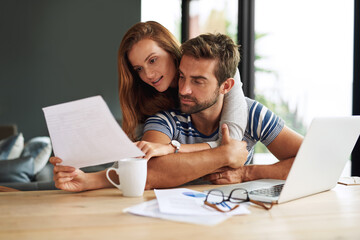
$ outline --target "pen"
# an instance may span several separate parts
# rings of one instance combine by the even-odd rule
[[[228,209],[232,209],[231,208],[226,202],[222,202],[221,204],[223,207],[227,207]]]

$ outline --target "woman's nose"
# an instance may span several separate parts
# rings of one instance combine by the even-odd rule
[[[155,72],[151,69],[147,68],[149,69],[144,69],[145,71],[145,75],[147,79],[152,80],[154,78],[155,74]]]

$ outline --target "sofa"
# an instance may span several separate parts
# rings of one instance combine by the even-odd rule
[[[52,154],[52,148],[50,138],[46,136],[38,137],[33,138],[27,141],[24,141],[24,137],[21,132],[19,133],[16,125],[4,125],[0,127],[0,191],[5,191],[18,190],[22,191],[41,190],[56,190],[55,184],[53,180],[53,165],[48,161]],[[85,172],[94,172],[103,170],[111,166],[112,163],[96,166],[81,168]]]

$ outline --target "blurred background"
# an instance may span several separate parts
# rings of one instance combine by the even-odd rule
[[[349,116],[359,111],[358,105],[354,106],[353,102],[360,97],[360,87],[355,89],[354,56],[354,13],[357,1],[325,0],[302,0],[297,1],[275,0],[79,0],[0,0],[0,125],[16,124],[26,139],[41,135],[48,135],[42,108],[51,105],[101,94],[116,118],[121,119],[120,107],[117,92],[117,51],[122,37],[128,28],[140,21],[155,20],[167,27],[181,42],[205,32],[220,32],[231,36],[233,40],[241,45],[242,62],[239,67],[246,95],[259,101],[284,119],[287,125],[304,135],[313,117],[336,116]],[[271,158],[264,146],[258,143],[256,159],[260,163]],[[346,170],[350,175],[350,161]]]

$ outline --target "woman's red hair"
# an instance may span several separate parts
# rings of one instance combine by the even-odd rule
[[[133,69],[128,59],[128,53],[132,46],[143,39],[150,39],[156,42],[159,46],[170,54],[174,61],[176,69],[178,67],[181,59],[180,44],[172,34],[167,29],[157,22],[152,21],[142,22],[136,24],[127,31],[123,38],[119,48],[118,55],[119,97],[122,113],[122,128],[132,141],[138,140],[136,134],[137,126],[145,121],[146,117],[154,114],[162,110],[167,110],[176,107],[178,102],[177,95],[177,89],[172,89],[170,88],[164,92],[159,92],[154,88],[143,82],[138,75]],[[177,81],[177,76],[175,76],[174,81]]]

